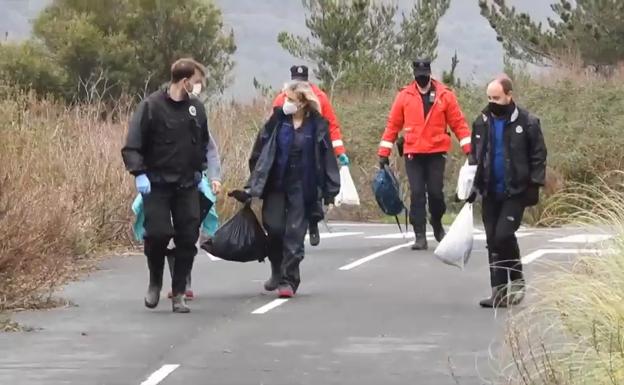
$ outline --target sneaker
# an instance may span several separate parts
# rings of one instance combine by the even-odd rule
[[[188,288],[185,292],[185,298],[187,301],[191,301],[195,299],[193,290],[189,289]]]
[[[278,292],[279,298],[290,298],[294,297],[294,291],[290,285],[280,285],[279,289],[278,287]]]
[[[184,294],[180,294],[175,296],[172,299],[172,311],[175,313],[190,313],[191,309],[187,306]]]

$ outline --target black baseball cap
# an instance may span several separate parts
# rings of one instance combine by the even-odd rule
[[[431,60],[429,59],[417,59],[412,62],[412,64],[415,77],[416,76],[420,76],[431,75]]]
[[[290,68],[291,75],[291,79],[294,80],[304,81],[308,81],[309,73],[308,67],[304,65],[295,65]]]

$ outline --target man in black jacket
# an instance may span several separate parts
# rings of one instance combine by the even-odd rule
[[[172,281],[172,308],[175,313],[190,313],[184,297],[187,276],[190,271],[197,250],[195,245],[199,236],[200,214],[198,186],[201,182],[202,172],[207,169],[207,150],[210,140],[205,109],[202,103],[192,96],[200,93],[206,72],[202,65],[191,59],[180,59],[171,66],[171,84],[167,89],[157,91],[140,103],[131,120],[126,144],[122,150],[123,159],[127,169],[135,178],[137,190],[143,195],[146,231],[144,249],[148,262],[150,278],[144,306],[154,309],[158,304],[162,287],[164,263],[169,241],[173,237],[176,245],[174,271]]]
[[[515,233],[520,226],[525,208],[536,205],[539,199],[539,188],[544,185],[545,179],[547,152],[539,119],[514,103],[512,91],[513,87],[512,81],[506,76],[501,76],[489,84],[487,91],[489,103],[473,124],[470,163],[478,165],[474,183],[474,189],[468,201],[473,203],[479,193],[483,196],[482,213],[486,234],[489,259],[492,293],[490,297],[481,301],[480,306],[488,308],[519,304],[524,297],[525,284],[519,248]]]

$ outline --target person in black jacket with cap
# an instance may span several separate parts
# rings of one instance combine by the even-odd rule
[[[300,284],[300,271],[299,266],[304,257],[304,240],[310,221],[316,221],[324,215],[318,202],[323,201],[326,205],[333,201],[340,188],[340,179],[337,161],[332,148],[328,128],[328,123],[321,115],[319,102],[311,87],[305,82],[296,81],[287,85],[284,90],[286,99],[282,107],[275,107],[272,115],[258,135],[249,162],[251,174],[245,190],[236,190],[229,194],[244,203],[253,196],[263,199],[262,216],[264,227],[268,235],[268,256],[271,263],[271,276],[264,286],[267,291],[278,290],[279,297],[288,298],[295,296]]]
[[[486,233],[490,270],[492,292],[491,296],[481,301],[480,306],[488,308],[519,304],[525,296],[525,283],[519,247],[515,233],[519,229],[525,209],[538,203],[539,197],[539,190],[545,183],[547,152],[539,119],[516,105],[513,99],[513,83],[505,74],[491,82],[487,89],[489,104],[473,124],[472,139],[472,149],[469,159],[470,163],[477,166],[473,191],[468,200],[474,202],[479,192],[482,196],[482,215]]]
[[[130,122],[126,144],[122,150],[123,159],[127,169],[135,178],[137,190],[143,195],[146,233],[144,241],[144,251],[147,258],[149,270],[149,284],[145,302],[146,307],[155,308],[158,304],[162,287],[163,272],[168,243],[173,236],[175,244],[175,260],[172,284],[172,310],[178,313],[190,313],[184,297],[187,277],[197,250],[195,246],[199,235],[200,215],[198,186],[202,178],[202,172],[208,168],[207,151],[210,140],[205,109],[200,100],[192,96],[200,93],[206,72],[203,66],[192,59],[180,59],[171,66],[171,84],[167,89],[156,91],[140,103]]]

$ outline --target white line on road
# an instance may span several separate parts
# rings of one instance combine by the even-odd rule
[[[365,237],[365,239],[403,239],[414,238],[414,233],[410,231],[411,232],[401,233],[393,233],[380,235],[370,236]],[[427,232],[427,236],[429,237],[433,236],[433,232]]]
[[[398,250],[412,245],[412,242],[402,244],[398,245],[380,251],[360,259],[353,262],[349,264],[339,268],[339,270],[344,271],[348,271],[353,269],[363,264],[371,261],[380,257]]]
[[[586,244],[603,242],[608,240],[612,238],[612,235],[606,234],[579,234],[553,239],[549,242],[556,243],[575,243]]]
[[[396,226],[396,224],[384,223],[350,223],[340,222],[336,223],[332,222],[328,222],[329,225],[332,226],[354,227],[379,227],[392,226]]]
[[[477,234],[474,236],[474,240],[482,241],[486,241],[486,234],[484,233],[480,233],[482,234]],[[522,238],[531,236],[534,233],[527,233],[519,232],[515,234],[516,236],[516,238]]]
[[[264,314],[277,307],[289,301],[287,300],[289,299],[277,299],[253,311],[252,314]]]
[[[327,239],[343,237],[359,235],[363,235],[365,233],[361,232],[334,232],[332,233],[326,232],[322,233],[319,233],[320,237],[320,239]],[[306,235],[306,239],[308,239],[310,235]]]
[[[211,261],[222,261],[222,259],[213,255],[210,253],[206,252],[206,253]]]
[[[576,255],[581,254],[591,254],[602,253],[606,250],[594,249],[539,249],[523,257],[522,258],[522,264],[529,264],[542,257],[546,255],[553,254],[572,254]]]
[[[160,369],[149,376],[146,380],[141,383],[141,385],[157,385],[162,381],[181,365],[163,365]]]

